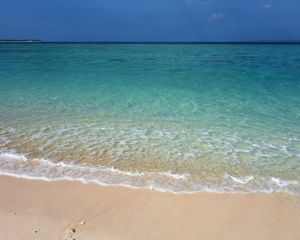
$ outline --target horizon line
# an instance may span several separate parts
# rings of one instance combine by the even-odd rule
[[[282,43],[300,43],[300,40],[257,40],[249,41],[251,40],[241,41],[47,41],[36,39],[1,39],[0,37],[0,43],[89,43],[110,44],[241,44],[262,43],[267,43],[271,44]]]

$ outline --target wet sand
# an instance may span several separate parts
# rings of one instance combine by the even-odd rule
[[[49,182],[23,179],[6,176],[0,176],[0,239],[11,240],[31,240],[35,239],[48,240],[62,240],[131,239],[180,239],[221,240],[225,239],[232,240],[277,240],[300,240],[300,197],[282,193],[271,194],[257,193],[212,193],[180,194],[164,193],[151,190],[141,190],[122,187],[107,187],[94,184],[84,184],[74,181],[67,181]]]

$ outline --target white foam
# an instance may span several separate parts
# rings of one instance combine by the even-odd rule
[[[281,187],[286,187],[290,185],[298,185],[299,183],[298,181],[294,181],[282,180],[278,178],[272,177],[271,180],[273,182],[278,186]]]
[[[187,180],[190,175],[188,174],[179,175],[181,174],[175,174],[170,171],[167,172],[163,173],[158,173],[158,176],[159,175],[163,175],[167,176],[171,178],[178,179]],[[157,173],[151,173],[153,174],[157,174]]]
[[[15,160],[26,161],[27,159],[23,154],[9,153],[0,153],[0,160],[4,160],[8,159]]]
[[[95,183],[107,186],[122,186],[134,188],[149,188],[164,192],[184,193],[203,192],[286,192],[300,195],[300,189],[299,182],[294,180],[284,180],[276,177],[260,178],[256,178],[253,176],[234,176],[224,173],[224,180],[206,182],[193,179],[193,176],[189,174],[177,174],[170,171],[166,172],[138,172],[122,171],[113,167],[96,166],[91,164],[80,164],[61,162],[56,162],[46,159],[29,159],[24,155],[10,152],[0,153],[0,174],[31,179],[35,179],[47,181],[68,180],[76,180],[85,183]]]
[[[235,177],[230,175],[226,173],[224,175],[225,180],[226,179],[230,178],[231,179],[236,183],[243,184],[247,184],[255,178],[252,176],[247,176],[240,178],[242,177],[237,178],[239,177]]]

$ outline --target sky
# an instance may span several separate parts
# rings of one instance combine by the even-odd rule
[[[272,40],[300,40],[300,0],[0,0],[0,38],[23,39],[33,38],[48,41],[249,41]]]

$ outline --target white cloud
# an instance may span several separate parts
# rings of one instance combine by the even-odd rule
[[[193,2],[193,0],[185,0],[183,1],[187,4],[192,4]]]
[[[273,6],[269,3],[266,3],[263,7],[265,9],[269,9]]]
[[[223,16],[223,14],[221,13],[216,13],[212,14],[209,18],[210,22],[211,21],[222,18]]]
[[[214,0],[183,0],[184,2],[185,3],[189,5],[195,4],[198,5],[209,5],[213,4]]]

